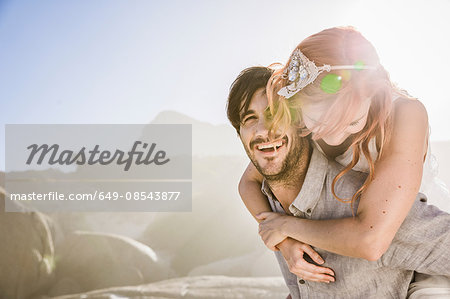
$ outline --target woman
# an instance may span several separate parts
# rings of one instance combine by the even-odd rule
[[[260,189],[262,177],[250,163],[240,182],[239,190],[242,198],[251,213],[260,221],[260,234],[267,246],[272,249],[287,237],[339,254],[354,257],[376,260],[387,250],[400,226],[407,215],[420,189],[424,162],[428,158],[428,122],[426,110],[420,102],[392,84],[386,71],[381,65],[374,47],[358,32],[352,28],[331,28],[306,38],[294,51],[285,67],[274,73],[268,85],[269,105],[273,120],[271,130],[277,136],[281,134],[293,123],[299,123],[303,136],[310,136],[317,148],[324,154],[345,166],[342,172],[334,178],[333,191],[336,200],[352,204],[359,198],[359,204],[354,217],[330,220],[315,221],[272,213]],[[350,198],[341,198],[334,191],[334,184],[350,169],[368,172],[367,179],[361,188]]]

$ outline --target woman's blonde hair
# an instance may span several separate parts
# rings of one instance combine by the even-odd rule
[[[304,104],[325,101],[329,101],[329,106],[318,122],[328,124],[320,127],[315,132],[314,139],[319,139],[330,134],[343,131],[356,116],[363,101],[370,99],[370,106],[365,127],[359,132],[355,134],[351,146],[353,150],[353,160],[333,179],[332,190],[334,197],[340,201],[353,203],[367,187],[374,175],[374,165],[383,153],[383,149],[390,137],[392,129],[392,118],[391,114],[393,97],[401,95],[412,99],[407,93],[399,89],[391,82],[388,72],[381,66],[378,55],[373,45],[356,30],[352,27],[337,27],[324,30],[305,39],[297,47],[307,58],[318,66],[327,65],[365,65],[374,67],[374,69],[335,70],[330,72],[324,72],[317,77],[315,81],[301,90],[291,98],[287,99],[277,94],[279,90],[289,84],[286,74],[290,61],[282,68],[274,72],[267,86],[267,92],[272,119],[270,131],[279,134],[284,134],[290,126],[294,124],[303,128],[302,135],[307,136],[312,132],[305,127],[301,117],[301,109]],[[368,177],[362,186],[350,199],[341,198],[335,194],[335,183],[358,163],[361,152],[368,161],[369,169]],[[329,93],[322,79],[327,76],[334,76],[338,81],[340,88]],[[374,161],[369,151],[369,142],[375,137],[379,157]]]

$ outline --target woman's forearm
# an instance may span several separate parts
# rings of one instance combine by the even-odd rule
[[[371,260],[377,260],[383,253],[384,246],[378,242],[375,234],[371,232],[370,226],[366,228],[364,224],[360,221],[358,217],[351,217],[338,219],[324,220],[316,220],[304,219],[291,216],[286,216],[281,227],[281,232],[289,237],[305,243],[337,254]]]
[[[262,221],[254,216],[259,215],[257,214],[264,212],[272,212],[269,202],[261,190],[261,183],[262,177],[253,165],[250,163],[243,175],[239,183],[238,190],[242,200],[248,210],[257,221],[260,222]]]
[[[239,191],[241,198],[245,205],[248,210],[257,221],[261,223],[261,220],[256,218],[255,216],[263,212],[268,212],[272,211],[268,201],[266,197],[262,194],[260,185],[256,182],[247,182],[244,187],[241,183],[239,186]]]

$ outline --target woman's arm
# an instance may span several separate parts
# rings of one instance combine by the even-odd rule
[[[417,100],[404,100],[400,99],[395,102],[393,132],[389,143],[385,146],[383,154],[379,161],[375,164],[374,178],[362,195],[359,204],[356,217],[328,220],[309,220],[269,213],[261,215],[260,220],[267,218],[266,223],[261,223],[262,229],[260,229],[263,239],[270,239],[268,232],[278,230],[283,234],[303,242],[338,254],[372,260],[378,260],[389,247],[396,233],[406,217],[413,204],[420,187],[428,134],[428,120],[426,111],[423,105]]]
[[[250,162],[243,174],[240,181],[238,189],[242,200],[249,211],[258,222],[262,221],[255,217],[258,214],[264,212],[272,211],[268,201],[264,194],[261,191],[261,186],[263,178],[262,176],[253,164]]]

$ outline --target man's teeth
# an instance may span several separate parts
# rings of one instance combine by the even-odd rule
[[[274,148],[276,151],[276,148],[281,146],[282,144],[282,140],[279,140],[279,141],[271,143],[264,144],[260,145],[258,145],[258,149],[261,150],[269,148]]]

